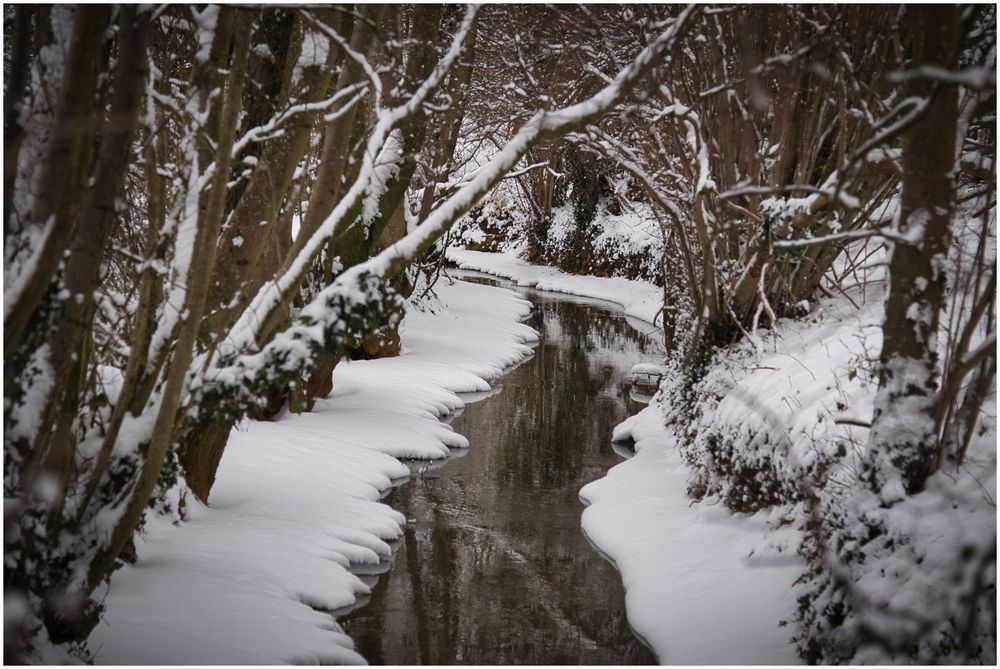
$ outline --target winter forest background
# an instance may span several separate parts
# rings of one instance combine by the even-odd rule
[[[235,425],[309,412],[335,388],[333,371],[351,359],[407,356],[400,320],[434,303],[449,263],[490,271],[499,256],[580,275],[621,278],[655,288],[655,324],[666,351],[660,386],[646,416],[675,442],[687,469],[686,496],[745,516],[766,513],[775,531],[791,527],[802,566],[783,633],[806,662],[996,663],[996,6],[448,5],[289,6],[4,6],[4,662],[86,661],[96,649],[87,639],[115,602],[103,595],[136,558],[136,543],[160,517],[183,527],[208,502]],[[769,384],[782,373],[800,379],[796,404],[780,397]]]

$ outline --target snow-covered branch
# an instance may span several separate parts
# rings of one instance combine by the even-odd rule
[[[631,64],[620,72],[609,85],[588,99],[560,110],[536,112],[483,168],[469,181],[439,206],[415,229],[374,257],[345,271],[329,286],[320,291],[300,312],[297,320],[308,325],[288,336],[280,335],[267,350],[274,351],[284,348],[284,354],[300,359],[303,365],[310,354],[308,344],[301,338],[307,333],[318,336],[324,324],[336,322],[336,314],[330,312],[330,304],[346,295],[363,302],[371,298],[355,289],[369,280],[365,277],[385,278],[399,271],[409,261],[425,251],[461,216],[469,210],[518,163],[531,146],[544,138],[559,135],[581,127],[616,105],[638,79],[642,76],[674,45],[698,8],[689,5],[670,27],[644,48]],[[232,353],[247,352],[226,366],[256,367],[257,353],[250,353],[256,340],[256,333],[267,313],[281,302],[281,293],[288,290],[298,279],[312,255],[333,233],[346,212],[366,189],[373,168],[371,157],[376,146],[380,146],[394,119],[404,113],[398,109],[382,113],[370,140],[358,179],[290,267],[279,279],[264,286],[233,329],[225,350]],[[442,64],[450,65],[460,52],[461,43],[475,16],[475,12],[470,9]],[[424,85],[403,107],[410,109],[419,105],[418,94],[428,94],[432,86]],[[440,66],[428,81],[439,80],[444,74]]]
[[[894,83],[903,83],[918,80],[936,81],[941,83],[959,85],[972,90],[996,90],[996,70],[984,67],[972,67],[960,70],[953,70],[939,66],[925,64],[913,69],[888,73],[887,78]]]

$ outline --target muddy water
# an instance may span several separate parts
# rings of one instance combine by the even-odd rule
[[[623,589],[617,571],[594,550],[580,530],[579,489],[622,460],[609,443],[612,428],[632,411],[626,377],[631,365],[660,359],[657,342],[636,332],[613,308],[547,294],[524,292],[536,306],[530,324],[543,335],[534,356],[503,376],[497,385],[499,392],[469,405],[452,425],[470,440],[471,449],[436,469],[416,473],[410,482],[393,490],[386,501],[410,519],[390,570],[375,581],[370,602],[339,621],[371,664],[652,664],[656,659],[631,632],[625,613]]]

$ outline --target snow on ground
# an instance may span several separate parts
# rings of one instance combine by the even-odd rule
[[[619,277],[609,278],[568,274],[555,268],[528,264],[512,254],[498,254],[448,248],[446,254],[448,259],[464,269],[480,271],[510,279],[519,285],[544,290],[606,300],[621,306],[625,314],[655,324],[663,303],[662,289],[649,282],[631,280]]]
[[[665,427],[673,410],[664,394],[674,381],[668,378],[651,406],[618,427],[615,438],[635,440],[636,456],[583,489],[580,496],[590,504],[583,516],[583,529],[618,565],[626,582],[630,618],[636,631],[650,642],[662,663],[676,664],[788,664],[800,662],[791,641],[797,604],[793,584],[806,568],[796,551],[802,536],[794,528],[772,529],[795,510],[781,506],[751,515],[732,513],[718,500],[728,493],[726,482],[715,482],[706,501],[694,505],[686,493],[693,476],[691,461],[710,471],[719,445],[730,441],[737,452],[730,460],[763,469],[760,458],[776,470],[772,475],[793,485],[820,454],[861,435],[861,428],[836,423],[843,416],[870,421],[873,386],[859,366],[879,351],[882,290],[852,290],[859,309],[842,297],[820,300],[806,319],[781,319],[777,328],[757,342],[744,341],[718,358],[695,390],[702,397],[699,418],[678,437],[677,424]],[[684,458],[677,441],[684,438]]]
[[[333,395],[318,402],[313,413],[286,417],[275,422],[244,422],[230,437],[208,508],[189,500],[187,521],[175,527],[166,518],[151,518],[145,535],[137,541],[138,563],[113,574],[106,602],[107,614],[88,642],[99,664],[188,664],[363,663],[329,612],[351,606],[369,588],[347,568],[352,564],[370,564],[373,572],[388,559],[406,518],[377,500],[393,481],[410,474],[397,457],[441,458],[469,443],[437,418],[464,406],[458,392],[486,390],[503,369],[529,356],[537,334],[521,322],[529,313],[531,305],[507,289],[464,283],[436,286],[439,301],[428,310],[410,310],[401,328],[403,351],[398,358],[343,363],[335,370]]]
[[[769,515],[762,513],[751,517],[731,513],[720,504],[693,504],[686,491],[691,472],[682,459],[671,433],[664,426],[663,407],[654,404],[618,427],[616,438],[634,438],[637,455],[611,469],[606,477],[587,485],[580,493],[587,506],[582,521],[584,531],[599,550],[615,563],[623,579],[629,623],[665,664],[791,664],[799,661],[790,640],[791,627],[780,626],[781,621],[791,621],[796,607],[792,585],[804,567],[791,548],[779,555],[770,547],[798,541],[794,533],[778,534],[768,528]],[[624,279],[568,275],[556,269],[530,265],[513,256],[449,249],[448,258],[460,266],[506,277],[521,285],[603,299],[621,305],[627,314],[653,323],[662,303],[662,291],[652,284]]]
[[[653,404],[618,427],[616,438],[634,438],[637,455],[611,469],[606,477],[585,486],[580,496],[588,505],[583,514],[583,531],[614,563],[623,576],[629,620],[634,630],[653,650],[662,664],[791,664],[799,662],[787,627],[779,627],[779,621],[791,619],[795,605],[792,584],[802,571],[802,562],[793,555],[778,557],[769,552],[749,557],[769,533],[765,512],[751,517],[734,515],[720,505],[694,504],[686,493],[689,471],[672,440],[667,437],[660,408]]]

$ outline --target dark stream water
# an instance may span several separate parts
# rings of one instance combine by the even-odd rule
[[[472,443],[470,450],[394,489],[385,501],[410,519],[389,571],[375,580],[370,602],[339,620],[371,664],[655,664],[654,655],[633,635],[626,618],[622,585],[617,571],[593,549],[580,529],[580,488],[622,460],[610,443],[612,427],[639,408],[630,403],[627,375],[631,365],[661,359],[659,344],[629,326],[618,310],[590,302],[528,291],[524,293],[536,306],[529,324],[543,335],[534,356],[507,373],[495,384],[499,392],[468,406],[451,424]]]

